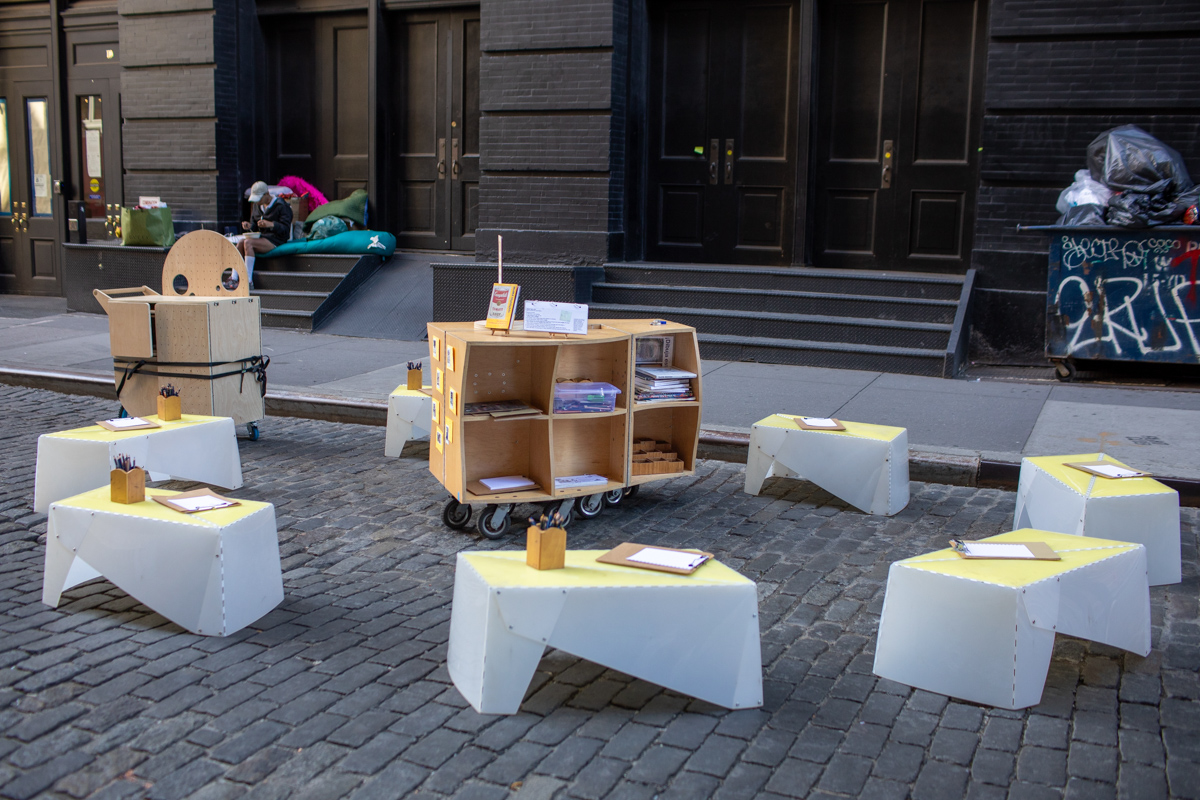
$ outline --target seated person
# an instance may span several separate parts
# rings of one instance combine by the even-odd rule
[[[251,187],[249,200],[253,205],[250,222],[242,222],[242,227],[247,233],[256,232],[262,235],[256,238],[247,238],[238,243],[238,250],[246,260],[248,277],[252,280],[254,258],[256,254],[267,252],[284,243],[290,238],[292,223],[292,212],[288,203],[272,195],[266,183],[258,180]]]

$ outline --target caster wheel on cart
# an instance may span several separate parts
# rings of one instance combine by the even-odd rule
[[[495,540],[504,537],[509,529],[511,507],[489,504],[484,509],[477,522],[477,529],[480,534],[489,539]]]
[[[637,496],[640,490],[640,484],[636,485],[630,486],[623,490],[625,500],[631,499]]]
[[[624,498],[626,490],[624,489],[616,489],[609,492],[606,492],[602,494],[604,505],[610,507],[619,505]]]
[[[255,422],[247,423],[247,430],[250,441],[257,441],[260,439],[261,433],[257,423]]]
[[[576,507],[581,518],[586,519],[590,519],[599,515],[605,506],[603,492],[598,494],[586,495],[579,498]]]
[[[567,499],[558,504],[553,513],[559,514],[560,518],[559,526],[564,528],[571,524],[574,514],[575,503],[574,499]]]
[[[1069,360],[1063,360],[1055,363],[1055,376],[1061,382],[1068,383],[1073,382],[1076,376],[1076,368],[1073,362]]]
[[[472,514],[472,507],[468,504],[463,504],[452,498],[445,505],[442,516],[443,522],[449,527],[455,530],[462,530],[469,524]]]

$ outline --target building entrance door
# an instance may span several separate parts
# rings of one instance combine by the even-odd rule
[[[478,10],[395,14],[388,18],[391,63],[390,112],[387,125],[389,206],[399,245],[405,248],[474,251],[478,224],[480,23]]]
[[[368,80],[369,48],[368,19],[365,13],[271,16],[263,26],[267,41],[270,71],[269,118],[272,129],[271,173],[260,178],[269,182],[286,175],[297,175],[309,181],[331,200],[344,198],[356,189],[368,187]]]
[[[798,14],[795,2],[728,2],[724,0],[667,0],[651,7],[651,54],[649,95],[649,146],[646,255],[650,260],[759,264],[791,264],[796,165],[798,53]]]
[[[965,273],[969,262],[978,175],[978,144],[983,70],[985,10],[983,0],[835,0],[819,5],[820,54],[814,191],[813,262],[817,266]]]
[[[58,122],[52,101],[50,80],[0,82],[0,292],[26,294],[61,295],[58,260],[59,205],[54,195],[55,176],[59,175],[58,152]]]

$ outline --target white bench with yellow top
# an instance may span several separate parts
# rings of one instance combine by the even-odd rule
[[[1178,492],[1149,477],[1105,478],[1065,465],[1098,461],[1122,467],[1126,465],[1102,453],[1024,458],[1021,465],[1013,528],[1030,527],[1073,535],[1140,543],[1146,546],[1150,586],[1181,582],[1180,510]]]
[[[564,569],[538,570],[527,566],[525,550],[458,553],[448,650],[448,670],[455,685],[476,711],[487,714],[516,714],[545,649],[552,647],[659,685],[733,710],[762,705],[761,655],[755,583],[712,559],[687,576],[596,562],[605,551],[566,551]]]
[[[775,414],[752,425],[746,468],[745,491],[756,496],[769,476],[804,478],[862,511],[872,514],[894,515],[902,510],[909,502],[909,481],[907,432],[904,428],[843,421],[844,430],[809,430],[798,426],[795,415]]]
[[[1010,709],[1026,708],[1040,703],[1057,632],[1117,647],[1145,657],[1151,650],[1150,596],[1146,576],[1146,550],[1141,544],[1086,538],[1026,528],[981,540],[985,542],[1044,542],[1061,560],[965,559],[949,548],[891,564],[877,638],[874,674],[925,690],[983,704]]]
[[[265,615],[284,599],[274,507],[268,503],[240,500],[240,505],[189,514],[178,512],[150,499],[156,495],[171,497],[180,493],[147,488],[144,502],[125,504],[111,502],[108,481],[101,487],[49,505],[42,603],[56,608],[63,591],[100,575],[148,607],[195,634],[227,636]]]
[[[115,455],[128,455],[140,467],[146,469],[150,480],[176,479],[197,481],[227,489],[238,489],[244,484],[233,418],[192,415],[188,414],[175,421],[160,421],[155,415],[143,418],[159,424],[158,428],[112,431],[96,425],[39,436],[36,465],[34,511],[45,513],[52,502],[74,496],[101,486],[107,487]]]

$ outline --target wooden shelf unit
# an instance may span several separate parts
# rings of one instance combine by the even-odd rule
[[[430,450],[430,471],[460,503],[534,503],[610,491],[627,486],[694,473],[700,418],[700,377],[692,381],[696,401],[636,404],[633,399],[634,353],[638,336],[674,335],[674,365],[701,374],[695,328],[673,323],[655,324],[650,320],[591,320],[587,336],[557,337],[522,331],[494,335],[467,322],[428,323],[435,418]],[[610,383],[620,389],[614,412],[553,413],[553,394],[556,381],[580,379]],[[683,472],[633,476],[630,467],[633,440],[647,438],[669,442],[686,467]],[[517,399],[541,410],[543,414],[512,419],[462,416],[465,403]],[[540,484],[538,489],[509,492],[488,492],[479,482],[481,478],[521,474]],[[608,478],[608,484],[554,491],[554,478],[593,472]],[[448,367],[448,353],[452,348],[454,370]],[[440,391],[435,376],[443,375]]]

